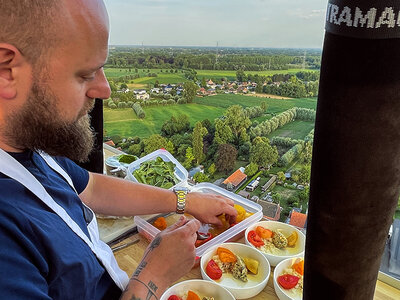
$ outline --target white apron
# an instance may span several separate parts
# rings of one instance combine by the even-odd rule
[[[92,213],[93,218],[88,225],[89,239],[83,231],[61,206],[55,202],[42,185],[32,174],[15,159],[4,150],[0,149],[0,172],[22,184],[58,215],[90,248],[92,251],[101,262],[112,279],[121,290],[125,289],[129,281],[127,274],[120,269],[110,248],[103,242],[99,239],[99,235],[97,223],[95,216],[92,210],[86,206]],[[56,172],[65,179],[76,192],[71,179],[65,171],[55,162],[53,158],[42,152],[39,153],[49,166]]]

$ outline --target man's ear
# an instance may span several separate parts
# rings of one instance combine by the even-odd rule
[[[18,49],[13,46],[9,44],[0,43],[0,99],[10,100],[16,97],[17,93],[17,84],[16,80],[17,68],[20,67],[22,62],[25,61],[21,53]]]

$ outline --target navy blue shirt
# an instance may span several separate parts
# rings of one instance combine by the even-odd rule
[[[85,242],[78,237],[58,215],[51,210],[40,200],[20,183],[0,173],[0,299],[64,299],[82,300],[105,299],[119,299],[121,291],[114,282]],[[54,200],[61,205],[88,236],[87,224],[84,215],[84,209],[80,199],[64,178],[50,168],[38,153],[30,151],[20,153],[9,153],[35,176]],[[71,178],[78,193],[82,192],[87,185],[89,177],[88,172],[77,165],[69,159],[56,157],[55,159]]]

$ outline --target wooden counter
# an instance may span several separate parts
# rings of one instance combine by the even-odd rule
[[[116,252],[115,255],[120,267],[130,276],[132,275],[143,255],[145,250],[149,243],[140,235],[136,234],[123,241],[119,245],[132,241],[138,238],[140,239],[139,243],[127,247]],[[376,287],[374,300],[393,300],[400,299],[400,290],[394,288],[382,282],[378,281]],[[274,291],[272,276],[273,276],[273,267],[271,271],[271,276],[265,289],[258,295],[248,299],[257,300],[268,299],[274,300],[278,299]],[[192,269],[190,273],[178,280],[182,281],[190,279],[201,279],[200,266]],[[243,242],[243,238],[242,240],[236,242]]]

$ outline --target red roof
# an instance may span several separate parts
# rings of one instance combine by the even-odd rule
[[[223,183],[226,184],[230,183],[234,186],[236,187],[237,186],[245,179],[247,178],[247,175],[243,173],[240,169],[238,169],[226,179]]]
[[[300,228],[304,228],[306,221],[307,215],[305,214],[294,211],[292,211],[291,218],[289,224]]]
[[[110,146],[115,147],[115,145],[113,141],[111,140],[104,143]]]

